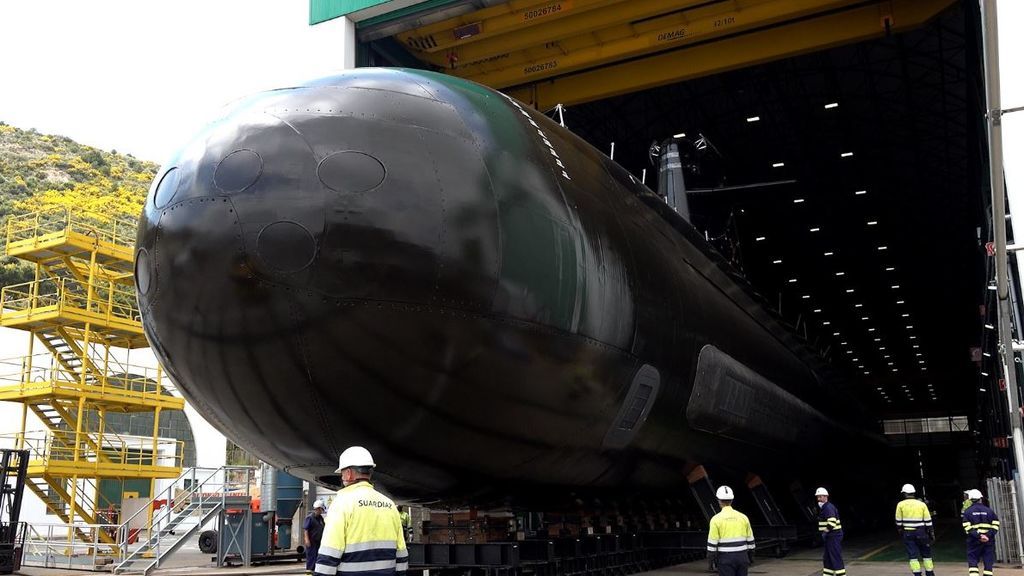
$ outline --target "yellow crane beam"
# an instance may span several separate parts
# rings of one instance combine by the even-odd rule
[[[527,29],[599,8],[620,3],[621,0],[514,0],[419,28],[394,36],[399,41],[411,50],[424,53],[443,53],[455,47],[492,38],[512,32],[519,33]]]
[[[558,104],[570,105],[602,99],[814,51],[882,36],[888,31],[897,32],[918,27],[952,4],[956,0],[887,0],[793,23],[737,35],[712,42],[654,55],[646,58],[516,86],[505,93],[540,110],[547,110]]]
[[[536,25],[514,30],[506,34],[491,34],[484,38],[472,38],[444,52],[428,52],[417,54],[420,58],[437,66],[448,67],[452,64],[449,55],[457,56],[454,73],[461,75],[460,69],[491,63],[502,65],[513,59],[523,58],[519,51],[534,48],[541,48],[565,39],[587,34],[599,34],[604,38],[606,29],[625,27],[628,36],[632,21],[642,21],[668,13],[675,13],[680,17],[684,12],[706,4],[706,0],[635,0],[627,2],[616,0],[616,2],[584,13],[573,13],[572,17],[555,20],[542,20]],[[758,0],[764,2],[772,0]]]
[[[577,37],[561,42],[550,42],[544,46],[511,55],[508,58],[455,69],[453,74],[499,89],[521,83],[526,79],[541,79],[599,65],[635,57],[646,53],[662,51],[676,46],[691,44],[804,18],[808,16],[851,5],[854,0],[737,0],[732,2],[707,6],[694,13],[682,12],[636,24],[627,22],[618,27]]]

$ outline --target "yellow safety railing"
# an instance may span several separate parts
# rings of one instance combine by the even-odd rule
[[[73,278],[48,278],[4,287],[0,293],[0,314],[15,312],[41,313],[51,311],[55,308],[59,312],[77,312],[96,317],[95,320],[110,322],[116,320],[141,324],[141,315],[136,303],[134,288],[109,280],[93,279],[92,283],[85,283]]]
[[[106,395],[109,400],[129,399],[144,402],[148,400],[165,400],[176,395],[170,380],[164,377],[162,369],[120,363],[106,355],[91,354],[89,360],[97,368],[97,372],[88,372],[84,382],[80,372],[71,371],[52,354],[43,353],[0,360],[0,395],[14,391],[22,395],[41,390],[74,393],[85,391]]]
[[[118,468],[118,472],[130,476],[133,468],[139,476],[145,476],[149,469],[154,467],[179,468],[183,466],[184,444],[181,440],[135,436],[122,436],[112,432],[80,432],[69,431],[35,431],[0,435],[0,444],[20,446],[30,451],[30,466],[39,463],[49,466],[60,464],[76,463],[86,468],[98,465]]]
[[[10,217],[7,221],[5,240],[8,246],[18,242],[32,239],[60,232],[77,233],[92,237],[102,243],[126,246],[134,246],[137,230],[137,220],[129,218],[111,218],[106,216],[60,208],[54,208]]]

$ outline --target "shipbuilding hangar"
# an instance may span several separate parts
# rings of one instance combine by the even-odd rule
[[[885,443],[863,468],[889,491],[871,498],[895,500],[904,481],[922,485],[934,508],[952,516],[964,488],[985,487],[986,478],[1010,478],[1013,465],[1005,376],[1000,363],[988,147],[982,14],[976,2],[949,0],[657,0],[433,1],[311,0],[311,24],[337,28],[355,65],[418,68],[441,72],[495,88],[556,120],[610,157],[681,211],[778,319],[819,355],[830,380],[868,405]],[[847,455],[818,453],[822,468]],[[777,501],[790,487],[772,486]]]

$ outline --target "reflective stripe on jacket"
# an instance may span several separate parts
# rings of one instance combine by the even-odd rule
[[[751,526],[747,516],[735,510],[730,506],[724,506],[721,511],[713,517],[710,522],[707,546],[707,551],[720,553],[745,552],[755,549],[755,544]]]
[[[977,540],[981,534],[987,534],[990,539],[994,538],[999,529],[999,521],[994,511],[980,502],[972,504],[963,514],[962,520],[964,529],[967,535],[972,538]]]
[[[348,576],[393,576],[398,572],[404,572],[408,566],[408,554],[398,512],[393,501],[376,491],[368,481],[360,481],[339,491],[326,515],[325,527],[315,568],[316,576],[334,576],[339,573]]]
[[[907,531],[914,531],[921,528],[932,527],[932,520],[929,509],[925,503],[919,500],[912,498],[908,498],[903,500],[896,506],[895,519],[897,527]]]
[[[842,531],[842,528],[837,508],[830,502],[825,502],[819,509],[818,523],[819,531],[828,533]]]

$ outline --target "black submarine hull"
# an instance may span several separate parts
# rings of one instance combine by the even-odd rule
[[[715,464],[738,471],[797,477],[806,467],[808,450],[863,444],[862,422],[850,402],[816,371],[816,358],[729,271],[695,231],[625,170],[549,119],[492,90],[456,78],[414,70],[361,69],[244,99],[208,127],[160,170],[145,205],[139,229],[136,281],[146,333],[157,355],[191,404],[228,437],[258,457],[299,477],[336,485],[336,456],[350,444],[370,448],[386,489],[401,498],[467,500],[557,486],[584,488],[669,488],[684,484],[687,465]]]

